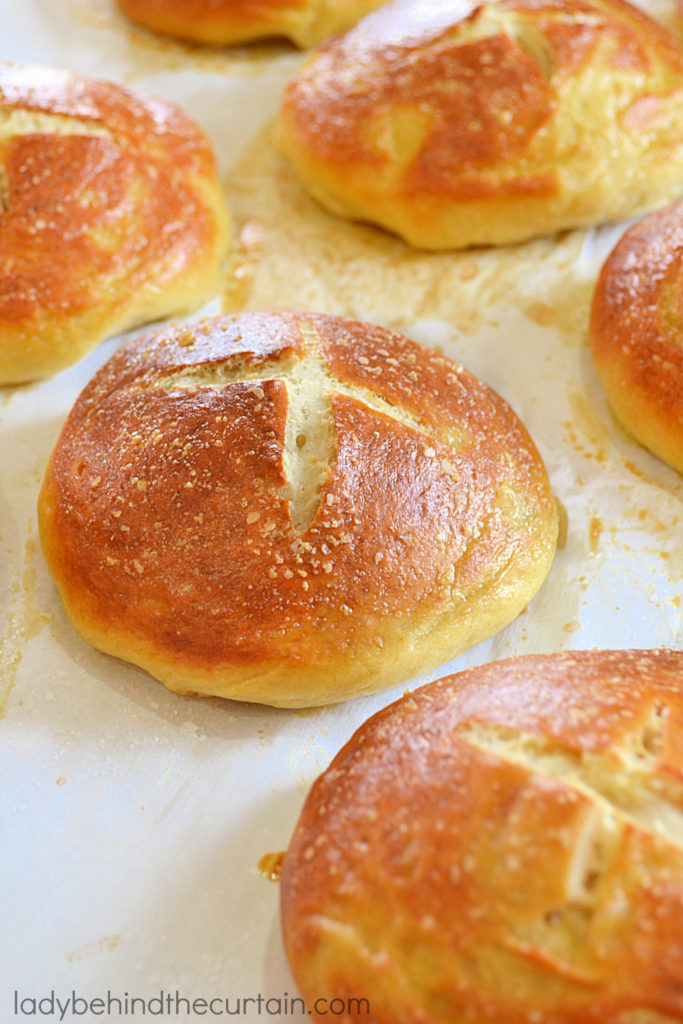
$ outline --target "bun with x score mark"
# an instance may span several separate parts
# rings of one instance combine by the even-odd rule
[[[503,399],[457,364],[386,329],[350,320],[306,313],[257,313],[205,320],[140,337],[117,352],[84,390],[67,420],[49,463],[40,499],[39,516],[44,552],[69,616],[79,632],[98,649],[141,665],[172,689],[293,707],[326,704],[390,686],[437,666],[505,626],[527,605],[548,573],[556,542],[556,511],[543,462],[522,424]]]
[[[326,1008],[345,1002],[344,1024],[542,1024],[679,1024],[683,1019],[683,651],[659,650],[576,651],[503,660],[455,674],[405,695],[362,725],[311,789],[283,863],[281,893],[284,940],[292,972],[308,1005]],[[311,1021],[325,1024],[326,1014],[312,1011]]]
[[[143,0],[118,0],[119,7],[132,20],[153,31],[195,42],[224,45],[248,42],[282,35],[303,48],[312,46],[329,36],[348,28],[364,15],[378,7],[384,0],[256,0]]]
[[[221,263],[229,241],[229,222],[211,146],[200,128],[175,105],[111,83],[52,68],[0,63],[0,386],[48,377],[79,360],[102,339],[141,324],[194,309],[217,292]]]

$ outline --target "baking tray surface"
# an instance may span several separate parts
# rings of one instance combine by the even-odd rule
[[[79,364],[45,383],[0,391],[0,628],[0,775],[3,791],[4,905],[0,1020],[21,1019],[25,999],[69,998],[129,1000],[179,997],[162,1020],[199,1021],[201,1000],[230,999],[245,1022],[309,1020],[294,1008],[295,986],[286,965],[279,932],[278,887],[258,868],[264,854],[284,850],[309,786],[359,724],[405,690],[449,671],[513,655],[593,647],[681,646],[683,484],[680,476],[638,446],[613,422],[585,345],[587,315],[595,275],[625,225],[569,233],[505,249],[438,255],[419,254],[374,228],[342,223],[316,207],[273,151],[270,131],[282,88],[303,58],[288,44],[260,44],[231,51],[204,49],[158,40],[124,22],[110,0],[0,0],[3,59],[49,63],[112,79],[176,101],[203,125],[214,142],[237,231],[222,296],[201,311],[295,307],[350,315],[392,326],[462,362],[506,397],[524,421],[546,462],[567,532],[548,579],[525,613],[498,635],[434,673],[382,694],[317,711],[286,711],[172,694],[139,669],[99,654],[73,633],[44,564],[37,536],[36,501],[46,462],[70,407],[92,374],[126,339],[110,339]],[[675,24],[675,5],[658,3],[657,13]],[[96,1019],[126,1019],[114,1003]],[[70,1009],[62,1019],[87,1019]]]

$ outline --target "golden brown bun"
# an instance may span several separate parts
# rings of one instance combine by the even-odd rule
[[[683,653],[659,651],[580,652],[513,659],[469,670],[407,695],[365,723],[312,788],[284,861],[281,889],[284,936],[290,964],[305,1000],[335,1014],[345,1024],[679,1024],[683,1019]]]
[[[590,337],[595,367],[617,418],[634,437],[683,474],[683,206],[678,204],[645,218],[625,233],[605,263],[596,287],[591,310]]]
[[[310,47],[333,34],[345,30],[369,12],[381,5],[386,0],[118,0],[119,6],[128,17],[151,30],[197,42],[216,44],[231,44],[284,35],[301,48]]]
[[[103,338],[144,322],[191,309],[218,290],[220,265],[228,243],[227,215],[211,147],[199,127],[175,106],[113,84],[50,68],[0,63],[0,384],[16,383],[48,376],[77,361]]]
[[[565,228],[610,220],[656,207],[678,195],[683,185],[683,49],[676,39],[642,12],[619,0],[506,0],[495,3],[441,0],[395,0],[361,22],[355,29],[321,47],[292,81],[284,94],[278,129],[279,145],[313,195],[333,212],[386,227],[417,247],[433,250],[513,242]]]
[[[89,384],[71,412],[49,464],[40,499],[41,536],[47,561],[76,629],[97,648],[141,665],[171,688],[284,706],[323,705],[386,687],[436,665],[500,629],[522,610],[547,575],[556,542],[555,508],[542,462],[522,425],[502,399],[456,364],[383,328],[315,314],[262,313],[214,319],[140,338],[119,351]]]

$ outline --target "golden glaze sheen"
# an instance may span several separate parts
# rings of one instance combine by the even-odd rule
[[[596,287],[591,310],[590,339],[595,366],[614,412],[625,428],[640,442],[683,474],[683,205],[678,204],[647,217],[626,232],[605,263]]]
[[[47,376],[75,362],[104,337],[132,326],[196,306],[218,288],[220,265],[228,243],[227,217],[211,146],[197,125],[173,105],[109,83],[50,68],[0,64],[0,383],[15,383]]]
[[[374,223],[397,233],[414,246],[432,250],[514,242],[560,229],[610,220],[655,207],[676,196],[683,183],[683,50],[673,35],[642,12],[619,0],[501,0],[497,3],[475,3],[470,0],[396,0],[368,17],[345,35],[321,46],[285,91],[277,132],[278,145],[312,194],[334,213]]]
[[[305,1000],[334,1000],[367,999],[370,1009],[338,1015],[343,1024],[628,1024],[672,1024],[683,1021],[683,653],[662,651],[579,652],[512,659],[462,672],[407,695],[363,724],[313,787],[284,860],[281,891],[284,937],[290,964]]]
[[[233,44],[274,36],[285,36],[300,47],[310,47],[331,35],[349,28],[360,18],[380,5],[385,0],[118,0],[119,7],[128,17],[154,31],[198,42],[217,44]]]
[[[264,313],[213,319],[139,338],[119,351],[88,385],[69,416],[49,464],[40,499],[39,518],[45,556],[74,625],[94,646],[143,666],[171,688],[284,706],[323,705],[394,684],[438,664],[503,627],[525,607],[547,574],[556,543],[556,514],[544,467],[523,426],[502,399],[458,365],[387,330],[358,322],[312,314]]]

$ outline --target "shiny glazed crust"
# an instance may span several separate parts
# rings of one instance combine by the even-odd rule
[[[323,705],[391,685],[438,664],[503,627],[523,609],[548,573],[556,542],[556,513],[544,467],[523,426],[502,399],[456,364],[387,330],[353,321],[311,314],[263,313],[213,319],[137,339],[116,353],[83,392],[68,419],[51,458],[40,497],[39,518],[45,557],[76,629],[96,647],[142,666],[171,688],[284,706]]]
[[[135,325],[196,307],[218,288],[220,265],[228,243],[228,221],[211,146],[197,125],[173,105],[109,83],[50,68],[0,64],[0,384],[16,383],[48,376],[77,361],[103,338]]]
[[[396,0],[368,17],[344,36],[325,43],[294,78],[284,94],[277,132],[278,145],[312,194],[334,213],[377,224],[398,234],[414,246],[433,250],[518,241],[559,229],[605,221],[651,209],[675,197],[683,182],[683,51],[677,39],[639,10],[620,0],[502,0],[496,3],[440,0]]]
[[[618,243],[603,267],[593,298],[590,327],[591,348],[596,369],[617,418],[634,437],[661,458],[683,473],[683,205],[678,204],[645,218],[629,230]]]
[[[683,1021],[683,653],[660,651],[579,652],[513,659],[462,672],[405,696],[364,724],[312,788],[283,863],[282,918],[289,962],[304,998],[328,1008],[334,998],[344,1024],[554,1024],[672,1024]]]
[[[131,19],[154,31],[192,41],[216,44],[232,44],[283,35],[302,48],[310,47],[335,33],[344,31],[369,12],[377,8],[385,0],[118,0],[119,7]]]

